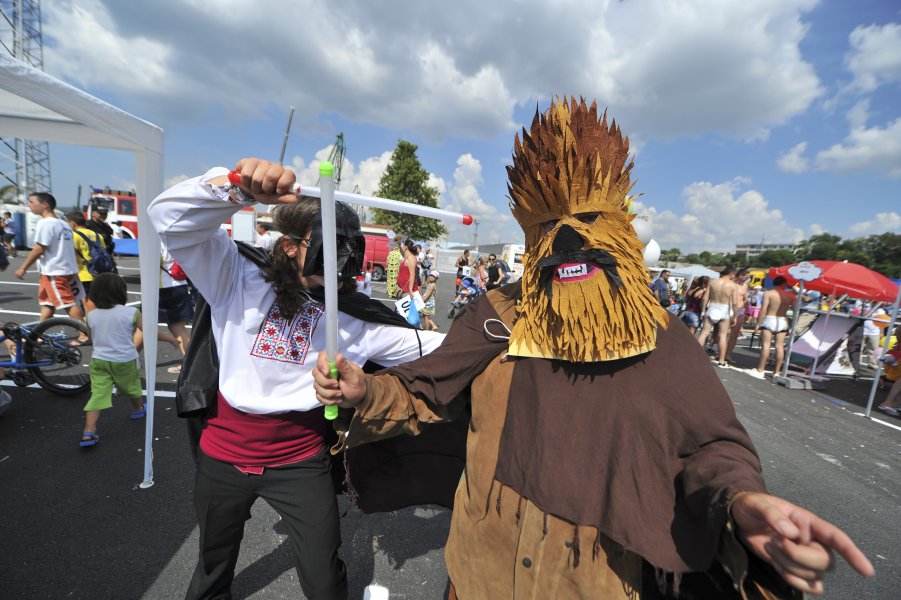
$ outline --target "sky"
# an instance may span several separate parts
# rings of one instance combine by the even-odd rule
[[[515,2],[342,1],[247,0],[56,0],[42,2],[45,71],[165,130],[165,176],[167,186],[249,155],[278,160],[291,104],[296,110],[285,157],[302,183],[315,184],[319,161],[327,158],[338,133],[343,133],[347,148],[340,189],[372,195],[399,139],[411,141],[440,196],[439,206],[477,216],[479,243],[522,242],[523,234],[507,209],[506,165],[510,164],[514,135],[555,97],[568,95],[597,101],[631,138],[638,212],[652,220],[654,237],[664,249],[734,251],[735,244],[796,242],[825,231],[846,238],[901,230],[901,4],[893,0],[581,0],[519,0]],[[128,189],[135,185],[134,160],[130,153],[51,144],[52,188],[61,204],[74,203],[79,185]],[[475,229],[452,224],[448,240],[472,244]]]

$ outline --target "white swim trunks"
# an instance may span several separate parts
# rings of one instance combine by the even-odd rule
[[[730,319],[732,315],[732,310],[730,304],[710,303],[707,306],[706,317],[711,320],[712,323],[717,323],[725,319]]]
[[[774,333],[784,332],[789,330],[789,320],[785,317],[769,316],[765,316],[761,323],[761,328],[766,329]]]

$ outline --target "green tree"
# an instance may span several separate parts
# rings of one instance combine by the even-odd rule
[[[841,237],[827,233],[822,233],[810,237],[810,238],[799,243],[795,251],[795,255],[799,261],[808,260],[838,260],[838,254],[840,247]]]
[[[753,258],[754,265],[764,267],[782,266],[798,262],[794,254],[791,250],[783,249],[777,250],[766,250]]]
[[[661,253],[660,260],[667,262],[675,262],[679,260],[681,256],[681,250],[677,248],[670,249],[664,250]]]
[[[439,195],[438,190],[427,185],[428,174],[423,168],[416,155],[417,145],[400,139],[384,174],[380,180],[376,196],[436,208]],[[377,224],[388,225],[396,232],[412,239],[425,240],[433,240],[447,234],[447,230],[439,220],[379,209],[372,209],[373,221]]]

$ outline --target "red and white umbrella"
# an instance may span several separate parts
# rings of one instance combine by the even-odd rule
[[[822,271],[819,278],[809,281],[805,281],[805,288],[832,295],[838,295],[847,294],[852,297],[889,303],[893,303],[898,294],[899,287],[887,277],[866,267],[855,263],[835,261],[814,260],[806,262],[814,265]],[[789,265],[771,268],[768,275],[772,278],[779,276],[785,277],[790,286],[799,282],[789,272],[797,263]]]

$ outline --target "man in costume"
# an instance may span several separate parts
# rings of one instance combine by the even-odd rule
[[[438,351],[373,377],[338,355],[339,381],[329,379],[324,353],[313,376],[319,402],[357,408],[346,442],[349,446],[402,433],[417,434],[454,415],[472,398],[465,473],[459,482],[446,554],[452,597],[468,600],[490,598],[657,598],[795,597],[799,590],[820,592],[835,549],[863,574],[872,574],[872,566],[844,533],[809,512],[765,493],[758,457],[709,361],[693,337],[660,306],[646,284],[641,245],[631,226],[629,141],[592,106],[564,99],[534,119],[529,131],[516,138],[512,166],[508,167],[510,207],[526,235],[522,281],[492,291],[461,313]]]

